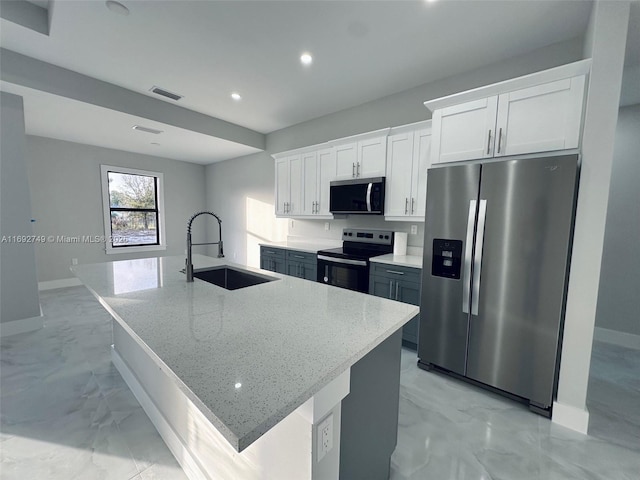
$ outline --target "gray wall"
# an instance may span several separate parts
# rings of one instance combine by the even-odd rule
[[[21,236],[33,235],[31,221],[31,203],[25,158],[25,124],[22,98],[0,91],[0,237]],[[40,312],[38,289],[36,277],[34,243],[12,243],[2,242],[0,246],[0,322],[4,323],[39,316]]]
[[[285,241],[287,220],[274,218],[274,160],[264,152],[206,166],[206,198],[208,208],[222,216],[223,238],[225,246],[225,256],[231,261],[252,266],[259,266],[259,243],[263,241]],[[212,221],[207,228],[209,241],[216,241],[218,234]],[[217,255],[217,246],[212,246],[209,251],[211,255]],[[195,226],[194,231],[202,227]]]
[[[637,303],[637,298],[640,291],[640,254],[638,247],[640,238],[640,104],[620,109],[615,139],[614,158],[606,221],[606,225],[596,320],[596,326],[631,334],[640,335],[640,315]]]
[[[103,244],[93,243],[46,243],[36,245],[36,262],[39,282],[73,277],[69,269],[73,258],[77,258],[79,263],[91,263],[152,256],[183,255],[186,243],[186,222],[191,215],[204,207],[205,193],[204,166],[190,163],[40,137],[27,136],[27,164],[33,209],[34,235],[94,236],[104,236],[100,165],[104,164],[160,172],[164,174],[165,231],[167,239],[166,251],[106,255]],[[202,241],[204,234],[200,236],[196,234],[193,241]]]
[[[225,219],[225,241],[230,240],[236,243],[225,247],[231,259],[231,248],[236,248],[237,262],[257,266],[258,250],[257,243],[245,239],[254,237],[246,223],[245,213],[239,211],[238,199],[257,197],[270,208],[261,220],[262,237],[267,240],[283,240],[282,225],[286,228],[285,234],[317,238],[340,239],[342,228],[349,226],[364,226],[409,232],[411,222],[386,222],[382,219],[364,219],[353,216],[342,220],[331,220],[329,232],[324,229],[325,221],[313,220],[293,220],[293,228],[290,221],[274,219],[274,184],[275,180],[274,161],[269,154],[315,144],[351,135],[383,128],[402,125],[429,119],[432,113],[422,104],[427,100],[520,76],[582,59],[583,40],[578,38],[549,46],[519,57],[421,86],[364,104],[271,133],[267,135],[267,152],[239,158],[207,166],[207,206],[233,218]],[[418,235],[409,235],[408,245],[421,247],[423,240],[423,225],[419,223]]]

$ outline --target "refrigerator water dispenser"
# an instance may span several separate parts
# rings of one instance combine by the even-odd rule
[[[463,242],[459,240],[445,239],[440,239],[434,238],[433,243],[432,268],[432,275],[445,278],[460,279],[462,251]]]

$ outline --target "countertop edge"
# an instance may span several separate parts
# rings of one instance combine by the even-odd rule
[[[240,452],[249,446],[282,420],[292,413],[299,407],[315,395],[333,380],[348,369],[349,369],[388,338],[401,328],[419,313],[419,307],[415,306],[416,310],[414,314],[408,314],[403,320],[399,321],[399,325],[392,327],[379,336],[368,346],[355,354],[332,371],[327,374],[323,381],[317,383],[309,390],[281,409],[267,421],[258,426],[241,438],[239,440]]]
[[[370,262],[384,264],[400,266],[417,269],[418,271],[422,271],[422,265],[423,257],[415,255],[405,255],[401,256],[390,254],[370,258]]]

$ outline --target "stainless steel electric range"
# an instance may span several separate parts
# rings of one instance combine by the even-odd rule
[[[373,229],[356,229],[348,228],[343,230],[343,247],[318,251],[317,258],[318,282],[353,290],[368,293],[369,283],[370,258],[381,255],[392,253],[394,240],[393,231]]]

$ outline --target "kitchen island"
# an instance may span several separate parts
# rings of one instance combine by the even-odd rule
[[[113,362],[190,478],[210,479],[290,479],[384,478],[388,477],[389,459],[396,443],[401,327],[418,313],[418,307],[257,269],[237,266],[223,260],[196,255],[193,264],[198,269],[230,266],[276,280],[236,290],[228,290],[197,279],[192,284],[185,281],[183,257],[152,258],[74,266],[73,271],[113,316]]]

